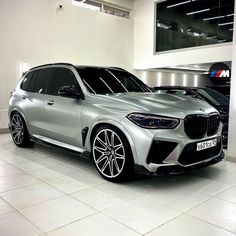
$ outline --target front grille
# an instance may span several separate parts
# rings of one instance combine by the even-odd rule
[[[174,142],[160,141],[153,141],[153,142],[150,149],[147,159],[147,164],[153,163],[158,164],[162,164],[163,162],[171,153],[176,147],[179,144]]]
[[[200,162],[216,156],[220,154],[222,146],[221,141],[221,137],[217,138],[217,145],[214,147],[207,149],[199,151],[197,151],[197,144],[198,142],[187,144],[183,150],[178,160],[179,163],[183,165],[188,165]]]
[[[207,133],[207,136],[211,136],[217,133],[219,127],[220,121],[220,116],[217,114],[211,114],[209,117],[205,115],[190,115],[186,116],[184,123],[185,132],[189,138],[194,139],[199,139],[203,138]]]
[[[211,136],[217,133],[219,127],[220,121],[220,116],[216,114],[212,115],[208,118],[207,134],[209,136]]]
[[[185,132],[188,136],[189,138],[194,139],[200,139],[204,137],[206,133],[207,129],[207,123],[208,117],[204,115],[190,115],[186,116],[184,123]]]

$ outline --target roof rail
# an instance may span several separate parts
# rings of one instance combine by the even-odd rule
[[[35,68],[40,68],[46,66],[61,65],[73,66],[74,68],[74,65],[70,63],[51,63],[47,64],[43,64],[35,67],[30,68],[30,70],[37,69]]]

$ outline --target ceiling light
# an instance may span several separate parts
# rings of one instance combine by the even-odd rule
[[[190,12],[185,15],[189,15],[187,16],[191,15],[198,14],[203,12],[210,11],[210,8],[206,8],[208,9],[199,10],[199,11]]]
[[[171,8],[175,7],[186,4],[191,2],[191,0],[187,0],[189,1],[186,1],[174,4],[167,6],[167,8]]]
[[[234,24],[234,22],[225,22],[227,23],[223,23],[217,24],[220,26],[222,26]]]
[[[225,16],[228,16],[226,17],[234,16],[234,14],[229,14]]]
[[[229,31],[233,31],[233,28],[232,28],[230,29],[229,30]]]
[[[207,21],[217,19],[225,18],[225,16],[215,16],[217,17],[212,17],[203,19],[203,21]]]
[[[194,78],[194,87],[198,87],[198,77],[199,79],[198,75],[195,75]]]
[[[175,86],[175,75],[174,72],[171,76],[171,86]]]
[[[185,73],[183,76],[183,86],[186,87],[187,85],[187,75]]]

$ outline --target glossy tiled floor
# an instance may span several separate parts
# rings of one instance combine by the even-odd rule
[[[9,134],[0,134],[0,236],[29,236],[33,235],[68,236],[77,235],[81,236],[106,235],[118,236],[123,235],[131,236],[135,235],[164,236],[176,235],[185,236],[231,236],[236,235],[236,163],[224,162],[217,165],[194,172],[188,175],[150,178],[140,177],[128,183],[114,184],[104,181],[98,174],[90,162],[74,154],[55,148],[36,145],[32,148],[24,149],[17,148],[12,142]]]

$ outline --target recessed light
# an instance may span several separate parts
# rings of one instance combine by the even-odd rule
[[[203,9],[198,11],[190,12],[185,15],[189,15],[187,16],[191,15],[198,14],[203,12],[210,11],[210,8],[206,8],[208,9]]]
[[[191,2],[191,0],[187,0],[189,1],[186,1],[174,4],[167,6],[167,8],[171,8],[175,7],[186,4]]]

